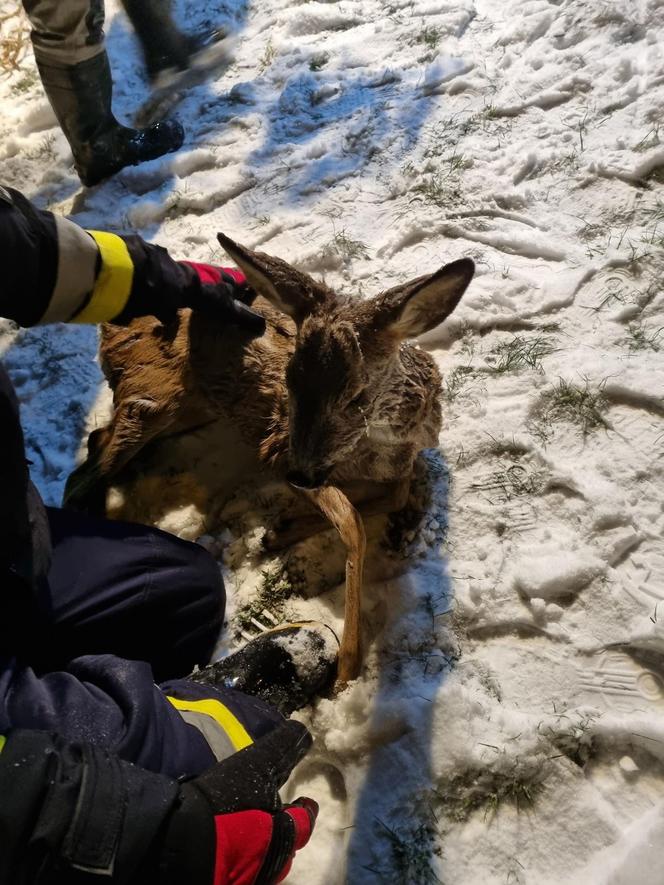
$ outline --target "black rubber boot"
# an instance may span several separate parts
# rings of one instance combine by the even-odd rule
[[[222,685],[259,697],[274,706],[285,716],[307,705],[327,688],[335,673],[339,642],[332,629],[323,624],[315,622],[303,622],[295,624],[287,624],[261,634],[235,653],[192,674],[189,678],[198,682],[215,686]]]
[[[170,0],[122,0],[123,6],[141,43],[149,78],[152,82],[165,70],[173,69],[182,71],[188,69],[190,56],[198,50],[196,39],[182,33],[173,21]]]
[[[92,58],[72,66],[60,67],[37,62],[44,88],[62,129],[72,149],[76,169],[83,184],[91,186],[111,176],[126,166],[135,165],[178,149],[184,141],[184,132],[180,124],[173,120],[158,122],[144,129],[134,129],[122,126],[112,114],[112,80],[107,53],[103,51]]]

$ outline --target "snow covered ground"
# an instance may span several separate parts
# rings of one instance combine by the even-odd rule
[[[659,133],[664,107],[663,0],[460,0],[304,2],[181,1],[178,15],[192,28],[209,18],[237,32],[236,61],[218,81],[195,88],[177,109],[189,135],[179,154],[129,170],[90,192],[81,191],[67,149],[41,91],[30,54],[0,84],[0,179],[86,226],[138,232],[186,258],[222,262],[215,231],[288,260],[336,287],[363,297],[467,254],[476,260],[477,275],[452,319],[422,341],[444,372],[441,451],[426,453],[419,465],[407,515],[373,531],[364,612],[367,672],[339,697],[322,701],[306,715],[317,744],[289,789],[317,797],[323,810],[312,846],[299,858],[289,882],[312,885],[379,883],[657,885],[664,881],[664,302],[664,132]],[[48,500],[57,501],[86,426],[102,420],[103,395],[92,330],[61,328],[4,335],[3,346],[21,398],[35,478]],[[259,517],[243,515],[244,536],[213,530],[207,541],[224,556],[232,599],[230,636],[257,597],[273,601],[299,582],[326,591],[310,598],[289,597],[284,612],[341,624],[341,555],[334,537],[322,536],[279,561],[258,555]],[[110,2],[108,32],[119,112],[126,120],[147,95],[135,39]],[[201,531],[192,508],[171,513],[164,523],[190,536]],[[228,512],[242,511],[241,490]]]

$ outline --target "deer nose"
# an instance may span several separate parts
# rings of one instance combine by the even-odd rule
[[[291,470],[286,474],[286,478],[289,483],[296,488],[308,490],[315,489],[322,485],[329,474],[329,470],[312,471],[311,473],[307,473],[301,470]]]

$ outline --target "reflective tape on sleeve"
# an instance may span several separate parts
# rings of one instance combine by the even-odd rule
[[[254,742],[242,724],[237,718],[226,706],[216,699],[192,700],[186,700],[166,695],[167,699],[183,716],[188,723],[199,728],[210,745],[217,758],[228,755],[221,746],[215,747],[210,737],[210,730],[202,724],[198,726],[195,717],[201,717],[207,724],[211,721],[220,729],[227,741],[229,741],[235,751],[241,750]],[[218,748],[219,754],[215,752]]]
[[[120,236],[106,232],[88,230],[99,248],[101,259],[101,267],[90,297],[83,309],[72,318],[70,322],[94,324],[110,320],[119,315],[125,307],[129,298],[133,284],[134,266],[125,242]]]

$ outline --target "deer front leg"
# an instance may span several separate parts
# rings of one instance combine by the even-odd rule
[[[362,580],[366,542],[364,527],[361,517],[345,495],[338,488],[327,486],[304,492],[310,501],[321,511],[338,532],[347,550],[344,626],[340,647],[337,680],[337,685],[342,686],[359,676],[362,661],[360,624]]]
[[[409,477],[389,484],[364,483],[355,488],[345,488],[344,492],[363,518],[401,511],[407,503],[411,481]],[[283,525],[267,531],[263,542],[265,549],[271,552],[277,552],[330,529],[329,521],[312,514],[300,514],[285,521]],[[302,493],[307,501],[311,501],[310,493],[303,490]]]
[[[88,455],[85,461],[69,475],[64,492],[63,504],[69,508],[104,514],[105,509],[105,493],[110,480],[150,441],[175,424],[175,417],[171,409],[166,409],[150,401],[129,401],[118,406],[109,425],[91,433],[88,442]]]

